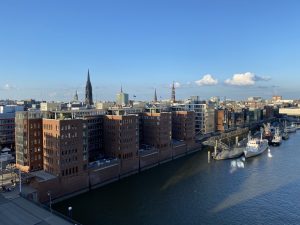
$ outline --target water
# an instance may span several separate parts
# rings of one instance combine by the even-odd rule
[[[300,133],[291,135],[289,140],[283,142],[280,147],[270,147],[270,154],[266,150],[262,155],[247,159],[240,158],[238,163],[231,160],[207,162],[207,152],[203,151],[168,163],[109,185],[62,202],[55,205],[55,209],[67,215],[67,207],[71,205],[73,209],[73,217],[78,221],[86,225],[94,224],[105,225],[152,225],[211,224],[250,225],[254,224],[275,225],[300,224]]]

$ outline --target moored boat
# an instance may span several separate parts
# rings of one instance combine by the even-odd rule
[[[219,160],[229,159],[236,158],[240,157],[244,152],[245,147],[234,147],[233,149],[229,150],[224,150],[217,154],[214,158],[214,159]]]
[[[274,135],[272,140],[271,143],[273,146],[278,146],[280,145],[282,141],[282,137],[280,133],[279,128],[276,128],[275,131],[275,135]]]
[[[289,138],[289,134],[285,132],[283,132],[282,135],[282,139],[284,140],[288,140]]]
[[[247,158],[251,157],[256,156],[262,153],[269,147],[267,139],[263,139],[261,133],[261,137],[260,139],[256,138],[250,139],[248,142],[246,147],[244,151],[245,157],[246,158]]]
[[[268,142],[270,145],[273,139],[273,134],[271,130],[271,126],[269,122],[266,126],[264,123],[264,127],[263,138],[264,139],[268,140]]]
[[[297,128],[296,126],[293,125],[285,127],[284,132],[288,133],[292,133],[296,132]]]

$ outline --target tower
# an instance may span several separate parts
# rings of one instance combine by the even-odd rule
[[[171,102],[174,103],[175,103],[176,99],[175,98],[175,87],[174,82],[173,80],[172,91]]]
[[[85,100],[85,104],[88,105],[93,105],[92,89],[92,86],[90,80],[89,69],[88,72],[86,85]]]
[[[73,99],[76,103],[78,100],[78,96],[77,89],[74,96],[74,99]]]
[[[117,105],[121,106],[125,106],[129,104],[129,96],[128,94],[123,92],[123,89],[121,85],[121,87],[120,94],[119,92],[116,96],[116,101]]]
[[[157,95],[156,90],[155,88],[154,98],[154,102],[157,102]]]

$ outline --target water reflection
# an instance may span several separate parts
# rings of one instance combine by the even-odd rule
[[[268,149],[268,157],[271,158],[273,157],[271,153],[271,151],[272,150]]]
[[[269,225],[300,224],[299,206],[300,192],[300,168],[299,159],[300,133],[296,137],[284,142],[279,147],[273,148],[256,157],[247,158],[243,157],[232,160],[212,161],[207,164],[207,151],[203,151],[154,168],[93,191],[57,204],[55,208],[66,214],[66,210],[70,205],[74,208],[73,217],[84,224],[114,224],[149,225],[172,224],[176,225],[187,224],[200,224],[211,225],[220,224],[243,225],[262,224]]]
[[[277,170],[277,173],[274,172],[272,167],[268,164],[266,162],[263,156],[259,156],[247,159],[251,165],[246,169],[251,171],[250,175],[240,185],[238,189],[218,204],[211,212],[217,213],[229,208],[237,205],[249,200],[254,199],[264,194],[273,192],[283,187],[287,187],[294,182],[299,181],[300,175],[297,173],[288,173],[288,171],[281,170]],[[232,160],[231,165],[231,172],[244,167],[238,167],[238,163],[242,158],[236,160]],[[264,167],[257,168],[253,168],[259,160],[265,162]],[[270,149],[268,149],[268,158],[272,158],[273,156]],[[284,161],[287,159],[282,158],[279,160]],[[276,166],[281,166],[280,164]],[[291,165],[292,168],[292,162]]]
[[[191,177],[196,175],[202,172],[203,171],[207,170],[207,165],[205,164],[199,164],[199,155],[194,155],[185,161],[185,163],[181,166],[175,171],[174,171],[172,176],[168,179],[164,183],[160,189],[162,191],[164,191],[173,186],[174,186],[179,183],[190,178]]]
[[[245,157],[241,157],[235,160],[232,160],[231,163],[230,173],[232,173],[236,171],[238,170],[236,169],[241,169],[245,168]]]

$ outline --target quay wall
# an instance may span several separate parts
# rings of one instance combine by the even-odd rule
[[[173,146],[168,149],[154,151],[148,152],[150,153],[145,152],[141,154],[137,158],[116,162],[109,165],[90,168],[87,172],[71,177],[57,177],[53,179],[43,181],[34,178],[30,181],[29,186],[35,189],[37,193],[37,201],[44,203],[50,202],[48,192],[51,191],[52,202],[58,202],[100,187],[116,181],[151,168],[163,163],[185,156],[188,154],[201,150],[201,145],[199,144],[189,145],[183,144],[178,146]]]

